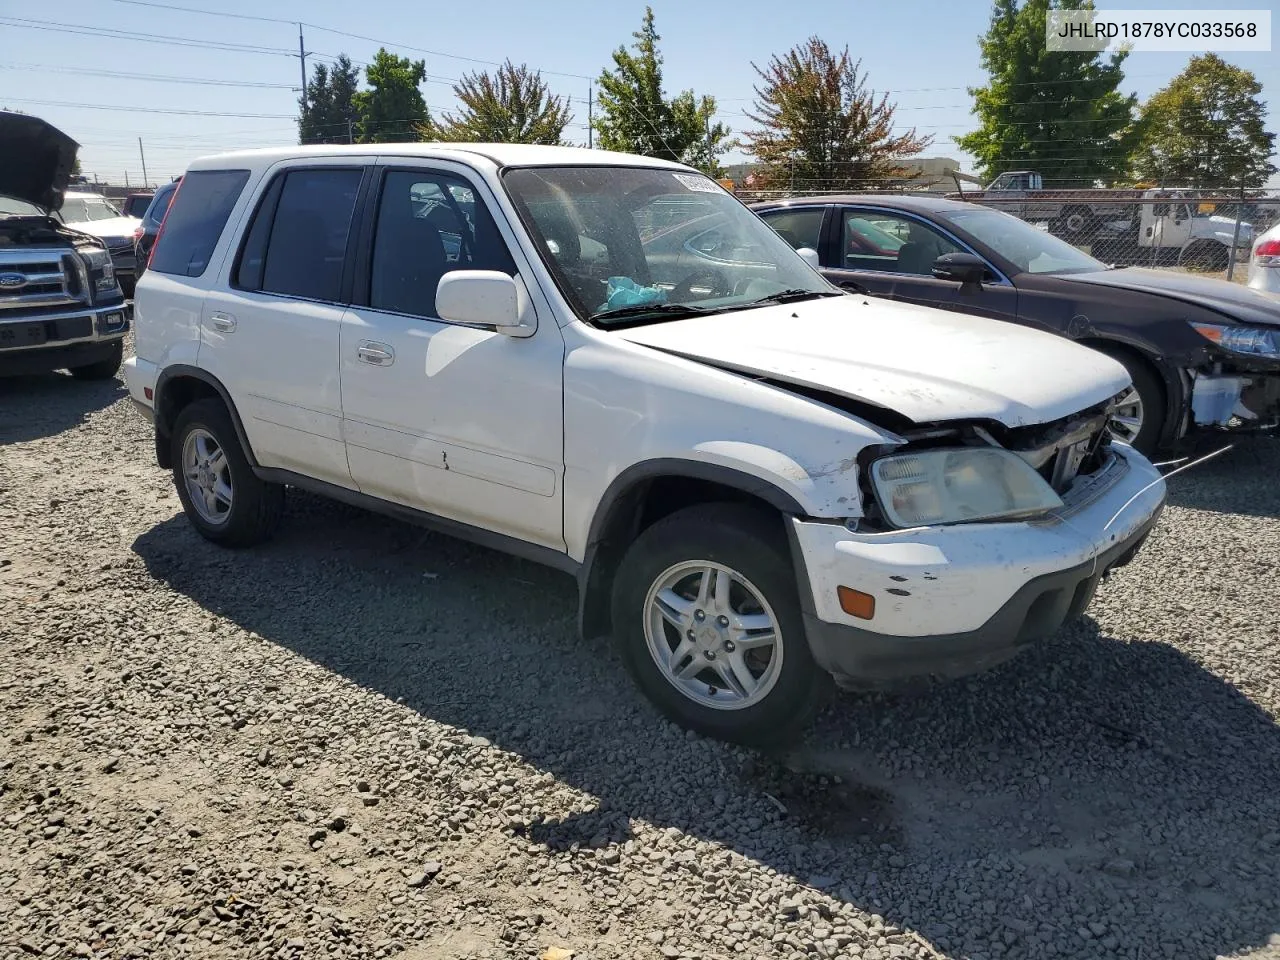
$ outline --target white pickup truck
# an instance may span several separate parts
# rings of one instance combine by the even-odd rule
[[[664,161],[578,149],[504,145],[386,144],[242,152],[198,160],[185,174],[136,295],[136,356],[125,362],[129,393],[155,425],[156,451],[197,531],[216,544],[257,544],[278,527],[286,487],[298,487],[406,518],[558,567],[578,577],[583,631],[611,634],[640,688],[673,719],[710,735],[756,744],[789,736],[818,709],[833,679],[861,688],[918,676],[959,676],[1003,661],[1084,611],[1103,576],[1135,555],[1164,504],[1164,481],[1145,458],[1107,435],[1107,413],[1130,379],[1114,360],[1060,338],[984,319],[842,293],[754,215],[702,173]]]

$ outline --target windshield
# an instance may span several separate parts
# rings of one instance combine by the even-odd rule
[[[0,196],[0,216],[7,217],[41,217],[45,214],[35,205],[13,198]]]
[[[70,223],[88,222],[115,218],[121,216],[120,212],[103,197],[66,197],[60,211],[63,222]]]
[[[1020,272],[1038,274],[1056,274],[1093,272],[1107,269],[1106,265],[1060,239],[1013,216],[996,210],[976,208],[943,214],[947,220],[1014,264]]]
[[[579,316],[606,326],[624,314],[629,323],[696,312],[723,312],[768,301],[781,294],[792,300],[838,293],[796,254],[790,245],[713,181],[699,174],[655,168],[583,167],[512,169],[503,180],[543,257]]]

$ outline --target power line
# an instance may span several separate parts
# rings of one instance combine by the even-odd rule
[[[225,51],[296,57],[293,52],[285,49],[217,41],[210,41],[193,38],[153,34],[140,34],[135,32],[48,21],[35,21],[22,18],[4,17],[1,25],[29,29],[162,44],[167,44]]]
[[[115,0],[115,2],[126,3],[180,12],[212,15],[249,20],[256,20],[293,25],[299,24],[304,27],[336,35],[389,47],[394,47],[432,56],[458,60],[492,66],[500,66],[502,62],[422,48],[396,41],[383,40],[306,21],[295,21],[210,10],[160,3],[149,0]],[[559,71],[541,70],[545,74],[585,80],[593,79],[588,76]]]
[[[263,82],[150,74],[80,68],[70,66],[23,63],[0,63],[0,69],[24,70],[38,72],[48,72],[152,82],[177,83],[234,87],[290,90],[294,89],[290,84]]]
[[[204,14],[229,18],[294,25],[299,21],[252,15],[232,13],[213,10],[172,5],[154,2],[150,0],[114,0],[116,2],[139,6],[176,11]]]
[[[271,114],[228,112],[140,107],[61,101],[30,99],[5,97],[6,102],[24,103],[34,105],[130,112],[215,117],[226,117],[256,119],[274,119],[293,120],[297,118],[291,114]]]

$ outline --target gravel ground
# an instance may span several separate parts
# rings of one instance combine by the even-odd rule
[[[687,735],[655,717],[605,645],[576,639],[574,585],[555,572],[314,498],[293,495],[279,539],[256,552],[227,553],[201,541],[183,519],[169,478],[154,465],[149,429],[128,405],[120,383],[86,384],[51,376],[0,381],[0,956],[558,958],[790,957],[1143,958],[1280,957],[1280,486],[1280,442],[1252,441],[1172,483],[1170,510],[1141,557],[1105,586],[1089,618],[993,674],[909,696],[841,697],[797,749],[769,757]]]

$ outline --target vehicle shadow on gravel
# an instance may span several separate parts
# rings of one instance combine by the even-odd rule
[[[103,381],[78,381],[63,372],[0,378],[0,446],[49,437],[81,425],[90,415],[115,403],[126,395],[125,387],[119,379]],[[18,408],[23,411],[20,418],[15,412]]]
[[[1207,438],[1197,444],[1192,457],[1204,456],[1230,443],[1235,446],[1229,451],[1170,479],[1168,483],[1168,501],[1171,505],[1226,514],[1272,518],[1280,518],[1280,485],[1275,481],[1280,475],[1280,437],[1260,436],[1245,436],[1230,438],[1216,436]]]
[[[992,673],[907,696],[841,697],[800,746],[784,754],[764,755],[693,737],[659,720],[631,685],[607,644],[576,638],[576,592],[571,578],[526,562],[293,492],[284,526],[275,542],[255,552],[223,552],[199,540],[181,515],[158,525],[133,543],[151,574],[207,609],[436,722],[464,729],[599,800],[589,813],[515,827],[558,850],[624,841],[641,820],[724,846],[826,895],[803,894],[821,913],[845,902],[925,935],[940,950],[973,958],[1063,956],[1212,957],[1264,945],[1280,925],[1280,728],[1248,698],[1167,643],[1111,639],[1089,619]]]

